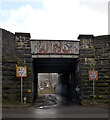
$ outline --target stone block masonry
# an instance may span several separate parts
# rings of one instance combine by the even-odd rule
[[[20,89],[21,82],[19,77],[16,77],[16,66],[26,66],[27,68],[27,75],[29,75],[25,78],[23,78],[23,97],[26,97],[28,103],[32,103],[33,101],[33,69],[32,64],[31,51],[30,38],[30,34],[26,33],[16,33],[14,34],[10,32],[3,29],[1,29],[2,33],[1,39],[2,41],[2,76],[2,98],[3,103],[16,103],[16,102],[20,103],[21,91],[20,93],[21,87]],[[28,89],[32,91],[28,92]]]
[[[30,37],[30,33],[15,33],[16,49],[16,54],[18,58],[17,65],[18,66],[26,66],[27,68],[27,75],[26,79],[24,76],[23,81],[23,98],[25,97],[27,98],[27,102],[30,103],[32,103],[34,98],[32,97],[34,97],[33,92],[34,91],[33,88],[34,79],[33,70],[32,62],[31,51]],[[20,91],[20,87],[18,85],[18,91]],[[21,78],[17,78],[17,79],[19,82]],[[27,91],[30,90],[30,92]]]
[[[80,57],[79,55],[80,61],[80,72],[81,88],[82,100],[82,104],[93,103],[91,102],[101,103],[105,103],[105,104],[110,102],[110,67],[110,36],[108,35],[94,37],[93,35],[79,35],[78,39],[80,39]],[[95,95],[93,96],[93,82],[94,81],[90,81],[89,78],[88,71],[91,70],[98,70],[98,80],[95,80]],[[94,96],[94,101],[93,100],[93,98]]]
[[[78,39],[80,40],[80,50],[79,61],[80,59],[79,65],[78,65],[80,69],[78,71],[80,70],[80,75],[75,78],[76,83],[74,83],[74,85],[78,83],[81,89],[81,103],[84,104],[89,104],[93,102],[93,98],[94,96],[94,102],[99,103],[103,103],[108,104],[110,101],[110,50],[110,35],[98,36],[96,37],[92,35],[79,35]],[[36,85],[37,87],[37,75],[34,75],[33,68],[33,62],[31,53],[30,34],[31,33],[18,33],[18,32],[14,34],[6,30],[2,29],[0,29],[0,51],[2,51],[2,60],[0,60],[2,66],[2,70],[0,70],[0,74],[2,74],[2,98],[3,103],[12,103],[12,104],[17,102],[20,103],[20,98],[21,94],[20,89],[21,85],[20,82],[21,82],[19,77],[16,77],[16,66],[26,66],[27,68],[27,77],[23,79],[23,97],[26,97],[28,103],[32,103],[36,95],[35,95],[37,90]],[[88,75],[89,70],[97,70],[98,72],[98,80],[95,80],[95,95],[93,96],[93,82],[89,80],[89,73]],[[72,74],[70,77],[72,78]],[[79,79],[80,76],[80,81]]]
[[[0,28],[0,106],[2,106],[2,30]],[[3,116],[2,115],[2,108],[0,108],[0,116]],[[0,117],[0,118],[1,118],[2,117]]]
[[[94,42],[95,54],[95,68],[97,69],[99,73],[99,77],[97,82],[96,83],[96,98],[97,102],[103,103],[101,102],[108,103],[110,99],[110,35],[107,36],[99,36],[94,38]]]
[[[10,102],[15,102],[17,99],[17,97],[15,93],[16,93],[16,85],[17,87],[16,80],[16,64],[17,62],[15,50],[15,43],[14,34],[10,32],[3,29],[1,29],[2,34],[1,38],[2,42],[2,96],[3,94],[2,98],[3,103],[7,103],[7,101]]]

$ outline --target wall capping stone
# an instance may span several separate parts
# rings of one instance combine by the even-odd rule
[[[89,39],[94,38],[94,35],[92,35],[80,34],[77,39]]]
[[[17,32],[15,32],[15,36],[25,36],[31,38],[31,37],[30,33]]]

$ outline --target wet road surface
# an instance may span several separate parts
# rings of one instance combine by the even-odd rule
[[[108,109],[97,108],[89,107],[84,107],[80,105],[76,104],[71,104],[71,101],[68,100],[60,96],[48,95],[44,95],[46,96],[40,96],[36,101],[35,105],[31,107],[21,108],[3,108],[2,111],[2,117],[5,118],[108,118]]]

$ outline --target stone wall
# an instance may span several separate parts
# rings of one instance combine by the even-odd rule
[[[110,88],[109,90],[110,86],[110,35],[106,36],[106,35],[104,36],[99,36],[94,38],[94,42],[95,54],[95,67],[98,71],[98,80],[96,84],[96,98],[97,102],[102,103],[102,102],[107,103],[109,102],[110,98]]]
[[[2,30],[0,28],[0,106],[2,106]],[[2,109],[0,109],[0,116],[2,116]]]
[[[16,62],[17,64],[15,49],[15,43],[14,34],[8,31],[1,29],[2,33],[1,40],[2,38],[2,90],[3,98],[2,96],[3,100],[2,101],[7,103],[10,102],[15,102],[17,99],[17,97],[15,93],[16,93],[16,85],[17,87],[16,80]]]
[[[1,39],[2,39],[2,74],[3,78],[2,79],[2,83],[3,103],[12,103],[16,102],[20,103],[21,91],[21,82],[19,77],[16,77],[16,66],[26,66],[27,68],[27,75],[29,75],[25,78],[23,78],[23,97],[26,97],[28,103],[32,103],[33,101],[33,83],[34,79],[33,74],[32,60],[31,55],[30,35],[31,34],[25,33],[16,33],[14,34],[8,31],[1,29],[2,33]]]
[[[80,62],[79,61],[80,71],[80,81],[77,81],[76,78],[79,79],[77,75],[71,74],[66,75],[66,77],[63,75],[70,82],[69,78],[75,78],[75,80],[79,83],[75,83],[71,85],[79,85],[81,89],[81,99],[82,104],[92,103],[93,101],[93,97],[96,103],[108,103],[110,100],[110,92],[109,94],[110,88],[110,37],[109,35],[105,36],[99,36],[95,37],[92,35],[79,35],[78,39],[80,39],[80,54],[79,58]],[[37,78],[35,74],[36,81],[34,80],[33,63],[31,54],[30,35],[29,33],[16,33],[14,34],[10,32],[3,29],[0,29],[0,45],[2,49],[0,49],[2,52],[2,59],[0,62],[2,61],[2,73],[0,70],[0,74],[2,74],[2,83],[3,103],[9,103],[20,102],[21,91],[20,90],[21,85],[19,77],[16,77],[16,66],[26,66],[27,68],[27,77],[23,79],[23,97],[26,97],[28,103],[32,103],[34,99],[36,96],[36,88],[35,84],[37,83]],[[93,81],[90,81],[88,71],[91,70],[98,70],[98,80],[95,80],[95,95],[93,96]],[[79,74],[77,70],[75,74]],[[68,85],[66,85],[65,82],[63,87]],[[67,93],[71,94],[71,91]],[[74,86],[74,91],[76,86]],[[62,76],[61,79],[63,78]]]
[[[18,58],[17,60],[18,62],[17,61],[17,66],[26,66],[27,68],[27,77],[24,77],[23,80],[23,97],[26,97],[27,98],[27,102],[30,103],[32,103],[34,98],[33,99],[34,95],[33,94],[34,89],[33,87],[35,86],[33,85],[34,83],[33,67],[32,63],[31,50],[30,37],[30,33],[15,33],[16,49],[16,54]],[[17,79],[18,83],[20,85],[20,80],[21,78],[18,77]],[[18,86],[18,91],[20,91],[20,87],[21,86]]]
[[[80,74],[81,86],[82,104],[93,103],[91,102],[102,103],[107,103],[109,102],[109,98],[110,92],[109,94],[110,78],[110,36],[101,36],[95,37],[92,35],[79,35],[78,39],[80,39]],[[90,70],[98,70],[98,80],[95,80],[95,94],[93,97],[93,81],[89,80],[89,76],[88,71]],[[94,97],[94,102],[93,100]]]

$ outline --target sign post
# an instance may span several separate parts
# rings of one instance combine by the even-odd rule
[[[94,101],[95,89],[95,84],[93,79],[93,99]]]
[[[92,80],[93,82],[93,99],[94,101],[95,91],[95,80],[98,80],[98,71],[94,70],[96,71],[92,70],[94,71],[89,71],[89,80]]]
[[[23,103],[23,77],[27,77],[27,67],[17,66],[16,67],[16,75],[17,77],[21,77],[21,103]]]
[[[22,100],[23,96],[23,81],[21,76],[21,103],[23,103],[23,98]]]

